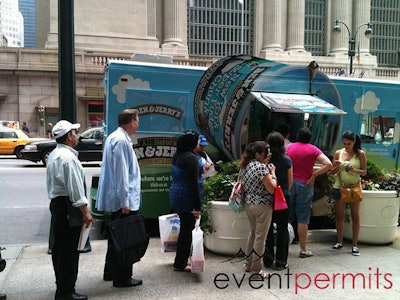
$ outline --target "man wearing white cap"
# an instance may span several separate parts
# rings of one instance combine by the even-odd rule
[[[54,235],[54,243],[52,247],[52,259],[56,280],[57,291],[56,289],[55,299],[87,299],[87,296],[76,293],[75,288],[78,272],[79,258],[78,245],[82,224],[89,226],[93,219],[88,209],[88,201],[86,197],[85,175],[81,164],[78,158],[78,153],[74,148],[78,142],[77,132],[81,124],[73,124],[66,120],[62,120],[55,124],[52,130],[53,137],[56,139],[57,145],[49,156],[47,164],[47,188],[48,196],[51,200],[50,206],[51,216],[51,229]]]

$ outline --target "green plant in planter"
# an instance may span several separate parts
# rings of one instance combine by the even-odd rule
[[[207,178],[204,182],[204,198],[202,207],[201,226],[202,230],[206,233],[212,233],[213,229],[210,222],[209,215],[209,210],[211,205],[210,201],[228,201],[233,187],[237,180],[239,169],[238,161],[228,162],[218,161],[216,165],[217,171],[214,176]]]

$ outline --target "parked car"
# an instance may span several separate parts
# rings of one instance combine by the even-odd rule
[[[21,158],[21,152],[26,144],[30,142],[41,141],[45,141],[49,139],[41,138],[34,138],[30,137],[27,133],[19,129],[4,127],[0,126],[0,155],[15,155],[19,158]]]
[[[102,127],[95,127],[86,130],[80,134],[79,134],[77,147],[76,145],[75,149],[79,152],[79,161],[102,161],[102,147],[104,132]],[[37,162],[42,161],[45,166],[50,153],[56,146],[56,140],[48,140],[46,141],[39,141],[30,143],[29,142],[21,152],[23,159],[29,160],[33,162]]]

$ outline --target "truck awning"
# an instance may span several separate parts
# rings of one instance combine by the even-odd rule
[[[291,94],[277,93],[255,92],[251,92],[255,99],[274,112],[295,113],[325,114],[334,115],[344,115],[348,113],[327,102],[318,97],[310,95],[304,94]]]

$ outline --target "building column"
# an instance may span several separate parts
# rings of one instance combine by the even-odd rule
[[[171,55],[188,57],[187,36],[187,1],[173,0],[163,0],[163,30],[164,34],[161,48],[163,53]]]
[[[370,22],[371,0],[354,0],[353,5],[353,9],[354,13],[353,18],[354,30],[359,26],[366,23]],[[358,55],[358,47],[360,54],[369,54],[370,45],[369,40],[364,33],[368,26],[364,25],[359,29],[359,31],[355,37],[356,39],[356,52]]]
[[[263,41],[262,52],[267,51],[282,51],[282,1],[270,0],[266,0],[264,4],[263,37]]]
[[[335,20],[337,19],[343,22],[348,26],[351,34],[352,28],[352,17],[351,19],[352,11],[352,1],[346,0],[332,0],[332,4],[331,11],[332,20],[330,24],[331,28],[330,30],[334,29],[335,24]],[[343,24],[339,24],[340,28],[341,28],[341,32],[331,32],[331,46],[330,53],[334,54],[339,53],[347,53],[349,45],[349,41],[350,37],[347,30]]]
[[[288,27],[287,46],[286,50],[301,50],[305,51],[304,44],[305,17],[305,0],[292,0],[288,2],[288,10],[287,21]]]
[[[150,37],[156,37],[156,0],[147,0],[147,36]]]

